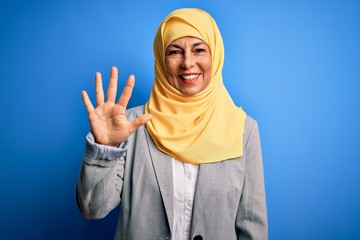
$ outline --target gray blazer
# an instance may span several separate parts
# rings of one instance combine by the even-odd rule
[[[96,144],[91,133],[87,135],[86,153],[82,165],[77,187],[77,200],[80,211],[87,219],[100,219],[104,217],[121,202],[121,209],[115,239],[134,240],[171,239],[174,210],[173,203],[173,182],[171,157],[158,150],[148,133],[145,126],[142,126],[127,139],[119,148],[115,148]],[[268,238],[266,205],[260,140],[256,121],[247,116],[245,124],[244,143],[244,156],[216,163],[200,164],[194,199],[193,214],[191,225],[191,239],[219,240],[246,239],[254,239],[259,240]],[[143,106],[128,110],[127,115],[128,119],[133,119],[144,112]]]

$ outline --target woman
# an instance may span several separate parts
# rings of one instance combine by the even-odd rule
[[[112,67],[106,103],[104,97],[100,73],[96,73],[96,109],[92,105],[86,92],[83,90],[83,100],[88,112],[92,132],[87,135],[87,146],[77,187],[77,196],[79,208],[86,218],[93,219],[103,218],[120,203],[121,211],[115,239],[227,239],[267,239],[267,221],[261,150],[257,123],[240,108],[236,107],[223,84],[222,71],[224,52],[222,38],[215,22],[208,13],[198,9],[179,9],[169,14],[158,27],[154,42],[155,66],[155,79],[150,98],[146,105],[127,110],[125,109],[134,86],[134,76],[130,76],[118,102],[115,103],[117,87],[117,69]]]

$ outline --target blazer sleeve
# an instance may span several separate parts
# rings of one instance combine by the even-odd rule
[[[90,132],[86,138],[86,152],[82,163],[77,185],[76,190],[76,196],[78,207],[86,219],[100,219],[104,217],[120,203],[120,196],[122,189],[124,172],[126,149],[127,142],[125,142],[118,148],[111,147],[95,143],[93,134]]]
[[[244,138],[245,144],[245,150],[244,154],[245,160],[245,174],[242,194],[237,214],[236,223],[237,239],[254,239],[259,240],[268,239],[268,233],[267,214],[264,181],[262,157],[259,133],[257,122],[251,119],[250,129],[248,135],[245,131]]]

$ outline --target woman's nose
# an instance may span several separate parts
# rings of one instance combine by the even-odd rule
[[[191,53],[186,53],[183,55],[182,64],[181,62],[181,67],[185,69],[190,69],[194,64],[194,55],[193,57]]]

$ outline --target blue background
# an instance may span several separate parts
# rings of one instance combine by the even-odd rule
[[[84,138],[89,129],[86,112],[81,99],[81,90],[86,89],[94,100],[94,73],[99,70],[107,81],[111,66],[118,66],[121,86],[132,72],[138,80],[129,106],[144,104],[148,98],[153,79],[153,63],[152,42],[158,24],[171,10],[182,7],[198,7],[210,12],[219,25],[225,44],[224,82],[237,105],[242,105],[247,113],[258,120],[262,140],[268,210],[270,239],[360,239],[360,155],[359,151],[360,117],[359,107],[360,55],[360,2],[347,0],[329,1],[308,0],[298,1],[213,1],[206,0],[134,1],[107,0],[103,1],[45,1],[3,0],[0,4],[0,159],[0,207],[0,239],[112,239],[118,214],[118,208],[103,220],[93,221],[85,220],[76,208],[75,188],[85,145]]]

